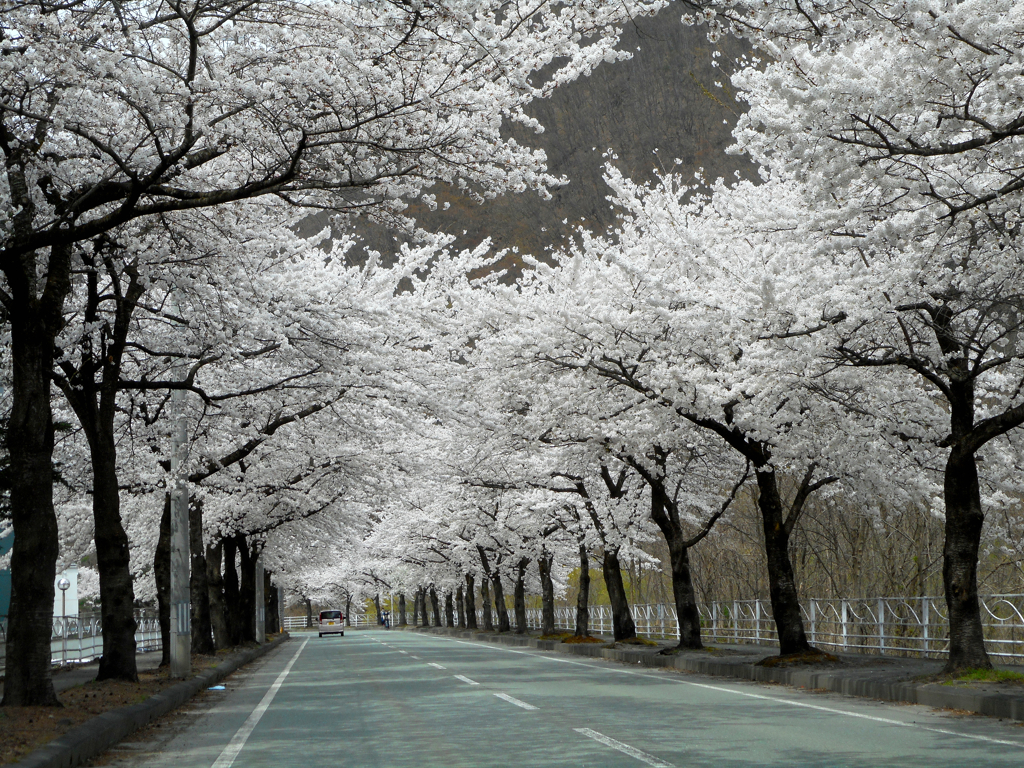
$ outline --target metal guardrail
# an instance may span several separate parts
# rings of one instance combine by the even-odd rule
[[[883,654],[942,658],[948,651],[948,617],[944,597],[927,596],[850,599],[809,599],[801,607],[810,641],[815,646],[844,651],[866,651]],[[719,642],[773,644],[778,642],[769,600],[745,600],[713,603],[699,607],[704,637]],[[1024,595],[981,595],[982,618],[988,652],[993,657],[1009,661],[1024,661]],[[678,638],[678,623],[674,605],[656,604],[630,606],[638,634],[647,637]],[[611,606],[590,606],[590,629],[604,634],[612,632]],[[561,630],[574,630],[576,607],[555,607],[556,627]],[[541,628],[541,610],[527,610],[527,618],[530,628]]]
[[[54,616],[51,638],[51,660],[54,665],[89,662],[102,654],[102,629],[99,614],[83,614],[78,616]],[[137,625],[135,636],[138,652],[146,652],[162,650],[162,641],[158,618],[155,612],[143,611],[135,614]],[[6,653],[7,616],[0,616],[0,667],[4,665]]]

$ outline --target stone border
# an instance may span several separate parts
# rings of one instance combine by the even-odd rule
[[[793,668],[763,667],[748,663],[688,657],[685,653],[667,656],[649,652],[606,648],[597,644],[567,644],[520,635],[495,634],[439,627],[407,627],[396,628],[472,639],[506,645],[532,648],[616,661],[635,666],[670,668],[716,677],[728,677],[755,682],[782,684],[799,688],[822,690],[853,696],[892,702],[919,704],[940,709],[955,709],[993,717],[1024,721],[1024,694],[959,689],[939,683],[921,683],[889,681],[860,676],[853,669],[849,672]]]
[[[290,639],[287,631],[272,642],[234,654],[217,666],[165,689],[141,703],[108,711],[85,722],[28,755],[19,762],[10,764],[10,768],[73,768],[107,750],[141,727],[184,704],[200,691],[215,684],[244,665],[262,656]]]

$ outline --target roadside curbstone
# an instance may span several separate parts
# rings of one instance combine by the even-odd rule
[[[19,762],[11,764],[10,768],[72,768],[83,763],[113,746],[141,727],[184,704],[200,691],[218,682],[241,667],[262,656],[290,639],[287,632],[273,642],[234,654],[217,666],[165,689],[141,703],[105,712],[85,722],[28,755]]]
[[[606,648],[595,644],[566,644],[553,641],[543,641],[527,636],[471,632],[438,627],[403,627],[412,631],[463,637],[504,645],[522,646],[593,658],[601,658],[629,665],[656,668],[670,668],[715,677],[728,677],[752,682],[781,684],[797,688],[827,691],[855,697],[892,702],[919,704],[939,709],[954,709],[999,718],[1024,721],[1024,694],[964,689],[937,683],[917,683],[864,677],[855,671],[845,674],[839,670],[826,672],[796,668],[773,668],[742,662],[688,658],[684,655],[663,656],[656,653]]]

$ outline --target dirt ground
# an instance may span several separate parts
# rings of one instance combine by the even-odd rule
[[[139,673],[139,683],[106,680],[102,682],[91,681],[72,687],[57,693],[63,707],[0,707],[0,766],[15,762],[88,720],[107,711],[140,703],[178,681],[170,679],[166,667]],[[230,649],[214,655],[192,655],[192,669],[197,672],[216,665],[229,653],[239,649]]]

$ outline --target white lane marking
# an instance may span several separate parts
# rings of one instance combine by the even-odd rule
[[[447,668],[437,663],[428,663],[428,667],[429,666],[439,669],[444,670]]]
[[[635,672],[631,670],[547,656],[477,643],[468,643],[464,641],[451,641],[491,650],[525,654],[537,659],[587,667],[591,669],[640,677],[689,686],[802,708],[903,727],[910,728],[982,742],[1024,748],[1024,743],[1020,742],[961,732],[943,728],[922,725],[915,722],[908,722],[782,698],[742,691],[723,686],[676,679],[663,675]]]
[[[574,731],[628,755],[651,766],[658,768],[674,768],[672,765],[629,745],[606,736],[593,730],[586,728],[575,728]]]
[[[495,696],[508,702],[527,710],[536,710],[539,708],[520,700],[507,694],[501,693],[494,693]]]
[[[411,655],[411,658],[418,660],[420,660],[421,657],[415,656],[416,655]]]
[[[258,723],[276,695],[297,659],[309,641],[307,638],[299,648],[256,707],[235,734],[214,763],[212,768],[230,768]]]
[[[479,685],[479,683],[470,679],[467,677],[460,675],[454,675],[455,678],[466,683],[470,685]]]
[[[399,653],[406,655],[408,655],[408,652],[403,650],[399,650]]]

